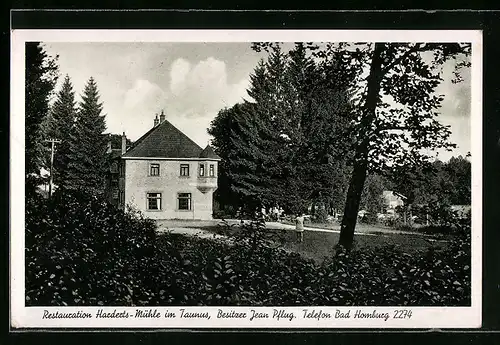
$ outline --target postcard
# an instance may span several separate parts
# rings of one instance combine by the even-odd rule
[[[10,292],[11,328],[16,329],[104,328],[211,329],[472,328],[481,327],[482,197],[482,37],[481,31],[412,30],[12,30],[11,37]]]

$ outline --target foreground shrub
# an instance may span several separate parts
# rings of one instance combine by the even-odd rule
[[[260,221],[243,225],[232,241],[204,239],[173,234],[155,235],[155,223],[131,211],[124,213],[94,198],[65,198],[34,206],[27,214],[26,249],[26,305],[251,305],[255,306],[328,305],[447,306],[470,305],[470,232],[464,231],[444,251],[432,250],[415,255],[409,255],[390,247],[357,250],[350,252],[339,250],[335,257],[321,264],[304,258],[298,254],[275,248],[266,235]]]
[[[158,283],[161,287],[162,294],[151,302],[158,305],[178,304],[185,305],[263,305],[267,306],[286,305],[376,305],[393,306],[397,305],[440,306],[470,305],[470,243],[464,239],[458,240],[446,250],[422,252],[420,256],[405,254],[393,248],[366,249],[349,253],[341,251],[331,261],[320,264],[284,250],[263,246],[252,249],[250,245],[237,243],[232,245],[219,241],[191,238],[180,235],[171,234],[161,237],[163,254],[158,258],[168,269],[161,272]]]
[[[89,197],[82,194],[77,195],[60,194],[47,203],[40,202],[27,210],[26,245],[26,301],[28,305],[101,305],[140,304],[149,299],[149,292],[143,286],[143,282],[150,279],[147,269],[155,255],[156,235],[154,222],[132,212],[125,213],[95,197]]]

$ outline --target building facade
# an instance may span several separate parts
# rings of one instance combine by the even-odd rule
[[[218,165],[220,159],[209,145],[204,150],[179,130],[166,120],[163,111],[159,118],[155,118],[153,128],[135,142],[130,149],[122,149],[123,153],[113,161],[118,162],[118,174],[110,180],[117,181],[117,190],[111,194],[115,203],[122,208],[128,205],[143,212],[147,217],[157,219],[179,219],[208,220],[212,219],[213,207],[213,194],[217,187]]]
[[[396,207],[404,205],[404,201],[401,196],[397,194],[392,191],[383,191],[383,193],[384,205],[390,210],[394,210]]]

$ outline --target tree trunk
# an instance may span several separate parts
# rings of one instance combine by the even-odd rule
[[[367,91],[363,117],[361,121],[360,142],[357,147],[353,166],[353,170],[348,190],[338,245],[345,247],[347,249],[351,249],[354,239],[354,233],[363,189],[367,174],[368,163],[369,141],[368,137],[372,124],[376,117],[376,109],[378,101],[382,76],[382,59],[381,54],[384,48],[383,43],[375,43],[374,51],[367,83]]]
[[[348,249],[352,248],[354,237],[354,233],[363,189],[367,173],[367,160],[363,159],[358,162],[355,162],[349,187],[347,195],[343,218],[342,219],[340,235],[338,244]]]

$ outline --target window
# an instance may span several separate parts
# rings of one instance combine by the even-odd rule
[[[151,163],[150,166],[150,176],[159,176],[160,174],[160,165],[155,163]]]
[[[205,177],[205,165],[203,164],[199,164],[199,176],[203,177],[204,175]]]
[[[210,164],[209,169],[209,175],[210,177],[214,177],[215,175],[215,166],[214,164]]]
[[[150,210],[161,210],[161,193],[148,193],[147,196],[147,209]]]
[[[180,167],[180,176],[189,176],[189,164],[181,164]]]
[[[112,194],[112,199],[118,199],[119,197],[119,192],[118,187],[113,187]]]
[[[179,193],[178,196],[178,209],[181,210],[191,210],[191,193]]]

